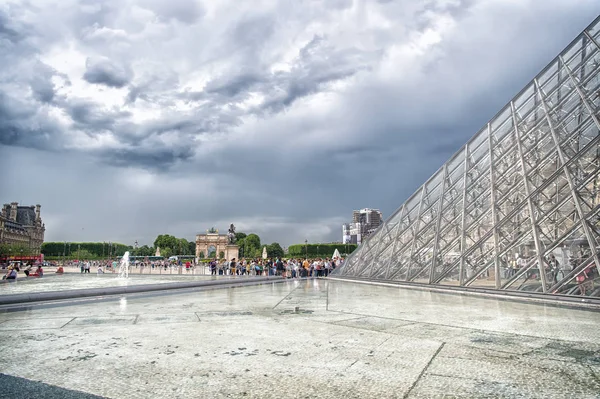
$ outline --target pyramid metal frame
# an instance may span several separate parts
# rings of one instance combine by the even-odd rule
[[[600,296],[600,149],[600,15],[460,150],[454,155],[353,253],[335,275],[361,278],[439,284],[586,296]]]

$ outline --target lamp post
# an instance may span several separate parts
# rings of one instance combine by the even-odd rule
[[[307,244],[308,242],[306,238],[305,241],[305,257],[308,258],[307,253]]]

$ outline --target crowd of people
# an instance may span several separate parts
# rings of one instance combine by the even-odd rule
[[[263,276],[280,276],[284,278],[326,277],[334,270],[343,264],[343,258],[291,259],[276,258],[272,259],[243,259],[237,260],[235,258],[228,261],[215,259],[207,263],[196,263],[192,261],[182,262],[175,262],[166,260],[154,261],[135,261],[130,264],[130,268],[138,270],[142,273],[146,270],[150,272],[159,269],[160,271],[174,269],[176,273],[187,273],[216,275]],[[82,274],[93,272],[97,274],[114,273],[119,269],[119,263],[111,260],[91,261],[70,261],[57,265],[55,273],[63,274],[66,268],[77,270]],[[23,264],[15,263],[8,266],[3,279],[15,280],[21,269],[26,277],[42,277],[44,273],[41,263],[33,270],[33,264]]]
[[[242,259],[238,261],[234,258],[232,260],[219,262],[215,259],[209,263],[211,275],[240,275],[273,276],[280,276],[286,278],[319,277],[327,277],[333,270],[342,265],[344,259],[338,258],[321,258],[309,260],[310,259],[284,259],[280,258],[272,259]]]
[[[22,269],[26,277],[43,277],[44,273],[42,266],[42,264],[38,264],[33,271],[33,264],[27,264],[26,266],[21,263],[13,263],[8,266],[5,274],[2,278],[2,280],[16,280],[18,276],[18,272]]]

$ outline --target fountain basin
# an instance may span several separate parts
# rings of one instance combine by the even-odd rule
[[[70,289],[59,291],[33,291],[24,293],[6,295],[0,295],[0,305],[6,305],[21,304],[35,302],[60,300],[113,295],[158,291],[185,289],[200,287],[215,286],[237,285],[258,284],[270,282],[281,282],[286,281],[280,277],[268,276],[260,276],[249,278],[215,278],[209,279],[205,278],[201,280],[172,282],[162,281],[159,283],[151,282],[144,284],[117,286],[109,286],[93,288],[77,289]],[[126,280],[119,279],[118,281],[130,282],[130,279]],[[116,279],[112,277],[113,283]]]

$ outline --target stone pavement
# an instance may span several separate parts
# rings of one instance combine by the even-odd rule
[[[3,373],[110,398],[230,398],[234,397],[275,398],[600,398],[600,316],[598,312],[326,280],[305,280],[243,287],[120,297],[75,302],[58,306],[35,305],[21,311],[0,312],[0,330],[5,337],[0,341],[0,369]]]

